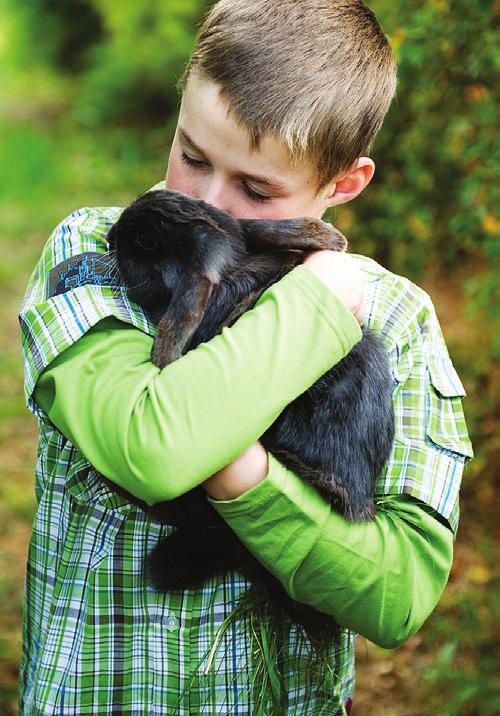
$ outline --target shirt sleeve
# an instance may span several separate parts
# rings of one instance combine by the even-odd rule
[[[327,286],[304,265],[300,265],[264,292],[255,306],[217,336],[160,370],[150,360],[153,338],[133,327],[111,318],[102,321],[55,358],[42,374],[35,387],[35,400],[58,430],[72,441],[96,470],[148,504],[172,499],[188,491],[234,460],[265,432],[285,407],[349,352],[361,336],[361,329],[352,315]]]
[[[468,434],[462,402],[465,391],[450,357],[433,303],[429,295],[406,278],[393,274],[366,257],[356,256],[356,260],[365,277],[365,311],[366,325],[381,334],[388,352],[393,376],[393,399],[395,418],[395,438],[391,454],[376,484],[375,493],[381,495],[405,493],[431,507],[456,535],[459,518],[459,491],[464,468],[473,456],[473,449]]]
[[[253,554],[282,584],[291,597],[335,618],[338,623],[386,648],[395,648],[417,631],[436,605],[447,582],[452,563],[453,535],[451,530],[436,518],[433,510],[409,495],[388,495],[378,500],[377,514],[373,522],[351,523],[332,510],[315,489],[285,467],[270,452],[268,476],[263,481],[233,500],[208,500]]]

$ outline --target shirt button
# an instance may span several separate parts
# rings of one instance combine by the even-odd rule
[[[164,624],[169,631],[173,631],[179,628],[179,621],[176,616],[172,613],[171,613],[163,620]]]

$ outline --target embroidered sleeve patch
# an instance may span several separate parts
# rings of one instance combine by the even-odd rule
[[[49,297],[59,295],[84,285],[115,286],[119,285],[115,260],[112,255],[93,252],[87,252],[72,257],[60,263],[51,270],[49,276]]]

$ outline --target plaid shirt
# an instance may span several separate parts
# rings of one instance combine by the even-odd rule
[[[228,572],[224,579],[209,579],[201,589],[159,594],[148,587],[142,570],[145,556],[172,527],[158,524],[137,507],[110,490],[76,447],[56,430],[31,398],[37,379],[52,360],[105,316],[114,316],[152,335],[156,328],[137,305],[130,303],[102,255],[107,251],[106,234],[121,212],[120,207],[77,210],[58,226],[46,246],[29,284],[20,315],[25,364],[27,402],[40,422],[40,441],[35,484],[38,508],[29,549],[24,617],[20,709],[22,714],[241,714],[256,713],[252,708],[252,663],[250,626],[245,617],[232,620],[228,630],[220,629],[249,585],[238,572]],[[458,518],[458,490],[464,461],[472,455],[461,406],[463,388],[450,361],[430,298],[412,283],[389,272],[367,258],[357,257],[366,279],[366,324],[381,332],[392,361],[396,423],[394,450],[377,486],[377,494],[408,493],[430,505],[456,530]],[[343,628],[330,656],[331,677],[316,689],[313,702],[305,703],[304,667],[310,648],[302,630],[292,625],[281,667],[288,697],[287,714],[340,714],[354,687],[354,634]],[[210,657],[211,668],[204,674]]]

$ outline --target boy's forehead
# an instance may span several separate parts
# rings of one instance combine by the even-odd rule
[[[270,183],[293,189],[296,182],[303,182],[309,172],[313,175],[312,166],[307,161],[295,162],[290,158],[287,148],[274,136],[264,134],[257,148],[252,148],[248,129],[236,120],[227,103],[221,95],[218,85],[195,75],[191,75],[186,84],[179,117],[178,130],[181,140],[192,145],[194,149],[200,150],[210,159],[211,157],[224,163],[239,165],[242,173],[268,177]]]

